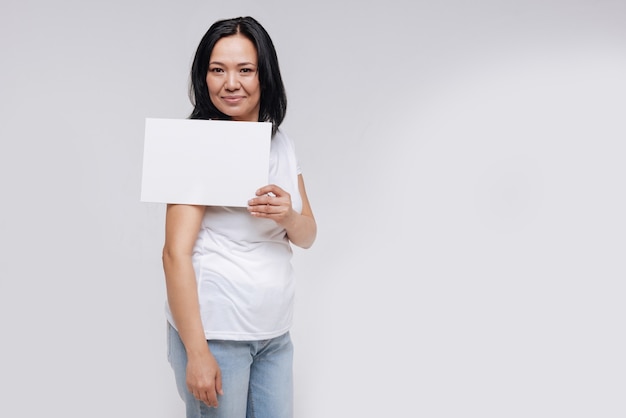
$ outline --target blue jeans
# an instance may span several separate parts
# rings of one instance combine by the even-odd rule
[[[237,341],[209,340],[207,343],[221,370],[222,375],[223,395],[218,397],[219,408],[210,408],[198,400],[188,391],[186,383],[186,370],[187,360],[185,348],[176,330],[168,323],[168,359],[174,371],[178,391],[186,406],[186,418],[293,418],[293,348],[289,333],[269,340],[251,341]]]

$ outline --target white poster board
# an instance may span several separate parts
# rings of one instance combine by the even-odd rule
[[[168,119],[146,118],[145,129],[141,197],[141,202],[150,202],[245,207],[258,188],[268,184],[269,158],[272,124],[268,122],[250,122],[183,119]]]

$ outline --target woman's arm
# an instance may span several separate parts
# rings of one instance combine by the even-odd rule
[[[217,393],[221,394],[221,377],[219,367],[210,351],[205,337],[200,315],[196,279],[192,261],[192,252],[200,227],[205,210],[205,206],[177,205],[167,205],[166,220],[165,242],[163,250],[163,265],[165,274],[168,303],[174,319],[178,332],[185,347],[188,359],[187,372],[187,385],[191,393],[198,399],[210,406],[217,406]]]
[[[288,237],[293,244],[303,248],[310,248],[316,239],[317,227],[304,185],[303,175],[298,175],[298,186],[302,201],[302,212],[298,213],[293,209],[290,194],[285,191],[281,188],[275,185],[270,185],[263,187],[256,192],[257,197],[252,199],[248,203],[248,210],[253,216],[272,219],[286,229]]]

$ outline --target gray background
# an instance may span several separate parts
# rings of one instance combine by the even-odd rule
[[[2,195],[0,281],[0,417],[175,417],[183,414],[165,355],[164,284],[160,261],[164,206],[139,202],[144,119],[148,117],[186,117],[191,108],[186,95],[189,64],[200,37],[216,18],[253,15],[268,29],[276,44],[290,102],[284,129],[295,141],[320,230],[313,249],[295,251],[298,292],[293,338],[296,346],[296,408],[298,417],[625,417],[625,220],[626,2],[605,0],[449,1],[272,1],[218,2],[150,0],[93,2],[3,0],[0,12],[0,188]]]

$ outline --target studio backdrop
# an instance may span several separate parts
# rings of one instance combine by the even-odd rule
[[[219,19],[251,14],[265,26],[276,44],[289,102],[283,129],[294,141],[319,229],[316,244],[309,250],[294,249],[297,289],[294,324],[296,416],[300,418],[392,417],[604,417],[625,417],[625,318],[626,154],[626,3],[606,0],[414,1],[249,1],[222,3],[205,1],[7,1],[0,6],[0,184],[2,206],[0,220],[0,417],[182,417],[183,410],[166,357],[164,304],[165,290],[161,259],[164,231],[164,204],[139,202],[145,118],[184,118],[189,115],[188,74],[195,47],[210,24]]]

